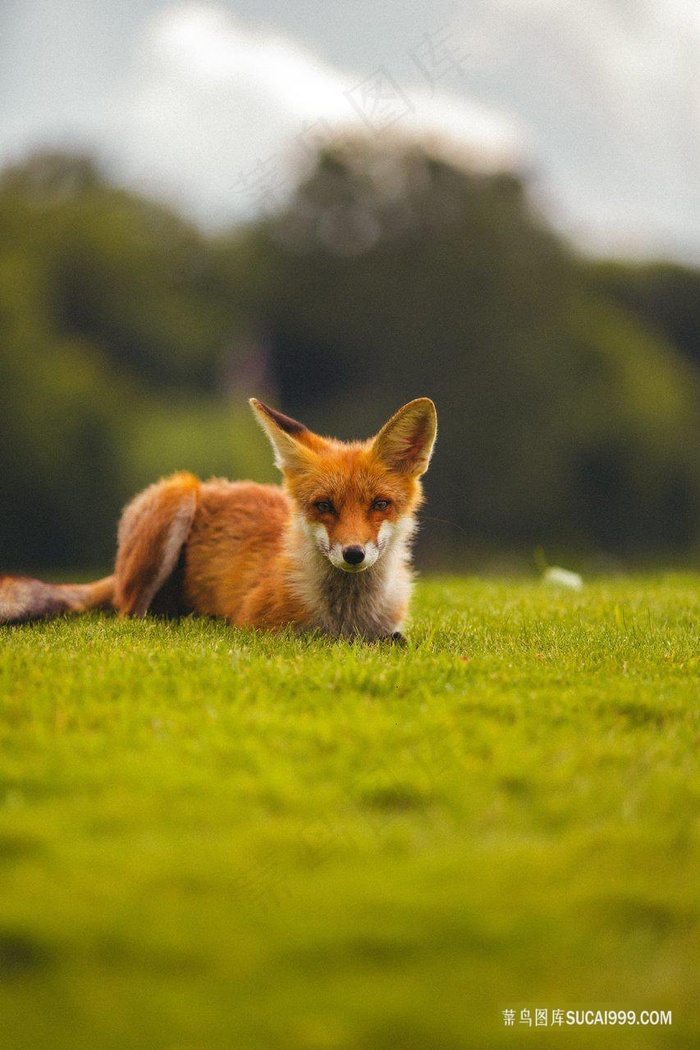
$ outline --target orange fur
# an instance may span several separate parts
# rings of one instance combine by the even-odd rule
[[[435,410],[429,399],[419,399],[402,408],[371,441],[347,443],[319,437],[300,424],[253,399],[252,408],[271,441],[285,481],[283,487],[215,479],[204,484],[188,473],[177,474],[146,489],[126,507],[120,522],[115,576],[67,595],[67,589],[28,580],[22,583],[24,598],[0,577],[0,623],[111,604],[122,615],[192,612],[226,618],[234,624],[268,628],[316,628],[338,636],[384,637],[398,631],[406,615],[411,583],[408,548],[422,494],[420,476],[427,468],[435,436]]]

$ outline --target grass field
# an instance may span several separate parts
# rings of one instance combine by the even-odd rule
[[[677,576],[593,582],[580,594],[548,590],[536,583],[434,579],[418,586],[408,648],[252,634],[206,620],[119,622],[98,616],[0,630],[0,1047],[18,1050],[446,1050],[528,1047],[700,1047],[699,1004],[700,821],[699,817],[700,577]],[[555,1010],[671,1010],[671,1026],[553,1027]],[[520,1023],[522,1009],[548,1009],[548,1028]],[[504,1024],[505,1009],[516,1010],[514,1026]]]

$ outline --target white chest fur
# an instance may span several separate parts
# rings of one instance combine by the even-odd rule
[[[404,519],[394,529],[379,558],[370,568],[361,572],[345,572],[335,566],[319,548],[315,539],[300,525],[293,545],[291,585],[296,597],[308,608],[312,625],[331,635],[349,638],[358,636],[373,639],[389,636],[400,629],[412,586],[412,573],[409,560],[409,543],[414,527],[410,519]]]

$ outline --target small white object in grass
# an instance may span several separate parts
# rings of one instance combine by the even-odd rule
[[[543,575],[543,582],[553,586],[575,591],[582,591],[584,586],[582,577],[578,573],[556,566],[551,566],[546,569]]]

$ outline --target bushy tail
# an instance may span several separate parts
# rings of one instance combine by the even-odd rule
[[[114,577],[110,576],[90,584],[54,584],[20,576],[0,575],[0,625],[54,617],[62,614],[83,612],[95,609],[113,609]]]

